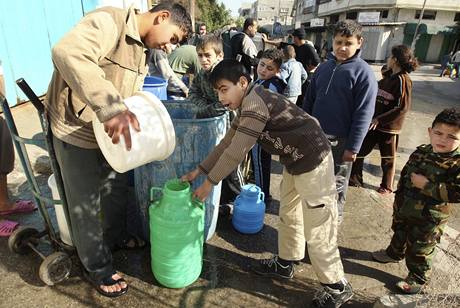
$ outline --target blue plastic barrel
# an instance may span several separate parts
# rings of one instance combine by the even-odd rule
[[[167,87],[168,83],[165,79],[155,76],[146,76],[144,80],[143,90],[149,92],[153,94],[161,100],[166,100],[167,98]]]
[[[150,187],[163,187],[166,182],[171,179],[185,174],[198,166],[222,139],[227,131],[228,119],[227,115],[223,115],[216,117],[200,119],[196,119],[196,106],[185,99],[180,101],[163,101],[163,102],[173,121],[176,137],[176,147],[173,153],[167,160],[154,162],[145,165],[135,169],[135,184],[136,198],[138,203],[141,220],[141,229],[139,233],[145,240],[149,240],[149,213],[148,209],[149,203],[149,191]],[[205,203],[205,241],[213,236],[217,220],[218,209],[220,198],[221,184],[214,186],[210,195]],[[204,182],[206,176],[201,176],[193,182],[192,189],[195,189]]]

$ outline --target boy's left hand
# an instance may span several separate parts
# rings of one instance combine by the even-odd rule
[[[345,162],[354,162],[356,160],[357,154],[351,151],[347,150],[345,150],[343,154],[342,159]]]
[[[207,178],[202,185],[195,190],[194,195],[197,198],[201,201],[204,202],[207,198],[211,192],[213,185]]]
[[[377,127],[379,123],[378,119],[373,119],[370,125],[370,126],[369,130],[372,131],[370,130],[375,130]]]
[[[411,181],[412,183],[416,188],[423,189],[429,181],[426,177],[420,174],[415,173],[411,173]]]

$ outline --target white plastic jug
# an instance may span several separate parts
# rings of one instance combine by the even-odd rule
[[[73,246],[70,234],[69,228],[69,224],[67,221],[64,211],[63,204],[54,204],[57,222],[61,240],[68,245]],[[50,189],[52,194],[52,198],[55,200],[61,200],[58,192],[54,174],[50,174],[52,175],[48,179],[48,185]]]
[[[140,132],[130,129],[132,146],[130,151],[126,150],[125,142],[122,136],[118,144],[113,144],[111,139],[104,130],[104,126],[95,115],[93,121],[93,127],[97,142],[104,156],[107,161],[115,171],[122,173],[153,161],[160,161],[165,159],[173,153],[175,146],[175,133],[172,121],[166,109],[160,100],[151,93],[144,91],[140,91],[123,101],[129,110],[135,114],[140,124]]]

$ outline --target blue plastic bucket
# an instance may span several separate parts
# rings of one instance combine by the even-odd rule
[[[141,226],[142,230],[138,232],[144,239],[149,240],[149,213],[148,209],[149,203],[149,190],[151,186],[159,187],[163,187],[166,182],[172,178],[179,177],[196,168],[223,138],[227,130],[228,120],[227,115],[223,115],[216,117],[200,119],[196,119],[196,106],[185,99],[180,101],[163,101],[163,102],[173,121],[176,137],[176,147],[173,153],[167,160],[154,162],[145,165],[135,169],[135,184],[136,198],[138,203],[141,220]],[[217,218],[221,189],[221,183],[218,184],[213,189],[205,204],[206,209],[205,214],[205,240],[210,239],[214,233],[217,222]],[[195,189],[204,182],[206,176],[201,176],[193,182],[192,189]]]
[[[168,83],[165,79],[155,76],[146,76],[144,80],[143,90],[149,92],[153,94],[161,100],[166,100],[167,98],[167,87]]]

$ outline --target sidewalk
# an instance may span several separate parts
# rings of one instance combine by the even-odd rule
[[[0,238],[0,275],[1,279],[0,298],[0,307],[20,306],[25,307],[201,307],[307,307],[318,285],[311,265],[307,257],[297,268],[294,279],[286,281],[259,277],[248,270],[248,265],[255,259],[272,256],[276,251],[279,187],[281,167],[275,163],[272,172],[272,193],[275,201],[267,207],[264,230],[254,236],[243,235],[234,231],[228,218],[220,217],[215,235],[205,248],[203,271],[199,279],[189,287],[177,290],[164,288],[155,281],[150,269],[150,254],[148,249],[140,252],[121,251],[114,254],[114,266],[124,274],[130,286],[129,294],[115,300],[102,297],[87,283],[79,277],[81,271],[76,260],[71,279],[53,287],[45,286],[37,276],[41,260],[36,254],[21,256],[8,251],[6,238]],[[408,273],[404,264],[383,264],[372,262],[370,252],[385,247],[389,242],[391,234],[392,197],[383,197],[375,192],[380,177],[378,153],[374,151],[366,162],[365,188],[350,187],[346,204],[344,220],[339,231],[339,244],[347,279],[352,283],[355,293],[353,299],[342,307],[372,307],[381,296],[395,292],[394,284]],[[414,105],[408,117],[401,139],[397,167],[397,174],[416,145],[426,141],[426,128],[430,125],[434,114],[446,106],[459,103],[460,91],[457,81],[435,79],[435,71],[422,71],[412,75],[414,82]],[[443,238],[435,264],[434,285],[427,290],[431,292],[460,294],[457,274],[460,267],[460,249],[452,243],[459,233],[450,227]],[[26,137],[37,135],[40,127],[32,106],[25,105],[12,109],[20,133]],[[9,187],[13,197],[32,198],[17,159],[16,168],[9,178]],[[31,214],[10,217],[42,230],[42,221],[39,212]],[[30,149],[32,163],[45,152],[32,145]],[[46,189],[47,174],[38,174],[39,184]],[[48,245],[40,245],[47,250],[47,254],[51,253]],[[453,218],[454,223],[458,216],[458,211]],[[380,67],[373,66],[377,72]]]

